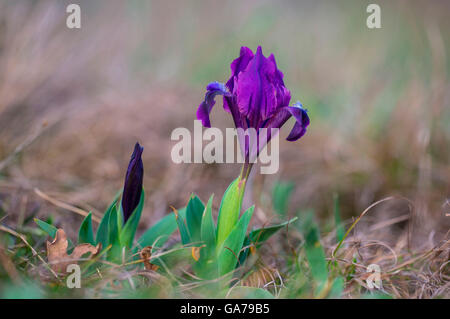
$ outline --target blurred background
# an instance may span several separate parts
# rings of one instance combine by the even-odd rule
[[[4,224],[17,228],[29,217],[53,218],[56,225],[69,230],[83,218],[45,200],[42,194],[100,216],[122,185],[129,158],[136,140],[144,146],[146,205],[142,216],[141,231],[169,212],[169,205],[182,208],[193,191],[205,201],[214,192],[216,208],[227,185],[239,174],[239,164],[173,164],[170,158],[172,130],[178,127],[193,128],[196,110],[204,95],[205,86],[212,81],[226,82],[230,74],[229,65],[244,44],[254,50],[260,44],[266,57],[273,51],[294,101],[300,100],[309,112],[311,123],[305,136],[294,144],[284,140],[294,123],[290,122],[282,129],[280,169],[276,175],[261,175],[255,168],[244,205],[257,204],[255,225],[264,224],[274,216],[270,201],[273,187],[280,181],[293,185],[293,196],[286,214],[293,216],[305,209],[313,209],[325,232],[330,228],[334,194],[339,196],[341,213],[348,222],[378,200],[391,196],[396,197],[377,206],[364,220],[368,227],[384,220],[391,226],[378,237],[396,244],[402,230],[408,229],[408,245],[434,245],[444,237],[450,226],[450,99],[449,71],[450,7],[449,1],[376,1],[381,7],[381,29],[368,29],[366,25],[368,1],[106,1],[18,1],[0,0],[0,217]],[[67,29],[66,24],[66,6],[73,2],[81,6],[81,29]],[[219,99],[212,115],[212,125],[220,128],[233,127],[231,116],[222,110],[222,103]],[[358,229],[364,233],[362,221]]]

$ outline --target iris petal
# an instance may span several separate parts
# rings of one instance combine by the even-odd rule
[[[271,138],[270,129],[275,128],[280,129],[289,119],[292,115],[296,120],[294,126],[287,138],[288,141],[294,141],[299,139],[306,133],[306,129],[310,122],[309,118],[307,114],[307,110],[303,108],[301,103],[298,102],[292,106],[289,106],[281,108],[275,113],[267,123],[265,127],[269,129],[268,136],[268,142]]]
[[[276,109],[277,104],[276,93],[276,88],[274,85],[274,78],[276,77],[275,66],[272,61],[263,55],[261,47],[258,47],[257,51],[254,57],[249,63],[246,69],[238,75],[236,92],[237,98],[237,102],[240,112],[249,118],[252,127],[258,127],[258,124],[267,119]]]
[[[295,141],[302,137],[306,132],[307,127],[310,123],[310,120],[308,115],[307,114],[307,110],[303,108],[301,104],[298,101],[294,106],[286,108],[288,109],[288,110],[291,114],[296,120],[296,122],[288,137],[287,138],[288,141]]]
[[[229,92],[233,93],[238,74],[246,69],[249,62],[253,59],[254,55],[251,49],[247,48],[249,47],[242,46],[240,50],[240,56],[232,62],[230,66],[231,70],[231,75],[229,80],[227,81],[226,86],[229,90]],[[228,99],[224,97],[223,102],[223,106],[226,111],[231,111],[231,107]]]
[[[231,70],[231,76],[229,80],[227,81],[226,85],[230,92],[233,92],[234,86],[235,77],[237,77],[240,72],[244,71],[251,60],[253,59],[254,55],[252,51],[252,50],[247,47],[243,46],[240,50],[240,56],[232,62],[230,66]]]
[[[207,127],[211,127],[209,115],[212,109],[215,104],[215,97],[218,95],[231,96],[224,84],[217,82],[211,82],[206,88],[207,92],[206,92],[204,101],[199,105],[197,112],[197,119],[201,120],[203,126]]]
[[[285,87],[283,79],[284,75],[283,74],[277,67],[276,61],[274,56],[275,55],[271,54],[268,59],[271,60],[275,67],[276,72],[275,70],[274,84],[276,88],[277,92],[276,99],[277,97],[277,108],[288,106],[291,98],[290,91]]]

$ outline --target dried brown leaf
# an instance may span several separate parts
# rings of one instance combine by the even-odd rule
[[[152,246],[147,246],[142,249],[140,253],[141,258],[143,261],[145,269],[148,270],[156,271],[159,267],[158,266],[151,263],[150,262]]]
[[[86,243],[76,246],[71,254],[69,256],[67,253],[68,244],[67,237],[63,229],[58,229],[55,238],[52,242],[47,241],[47,249],[48,261],[51,267],[55,272],[60,273],[66,274],[67,266],[74,263],[77,263],[80,258],[84,255],[90,253],[92,257],[97,254],[101,249],[101,243],[96,246]]]

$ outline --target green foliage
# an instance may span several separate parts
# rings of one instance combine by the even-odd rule
[[[287,221],[280,224],[270,226],[261,228],[259,229],[253,230],[249,235],[250,242],[256,245],[258,245],[262,243],[267,240],[279,230],[284,227],[294,222],[299,218],[295,217]]]
[[[308,261],[311,274],[316,286],[316,294],[319,294],[326,284],[328,279],[328,271],[325,254],[324,250],[320,242],[320,234],[319,229],[317,225],[313,219],[313,212],[309,211],[306,215],[304,220],[300,226],[305,239],[304,247],[306,255]]]
[[[176,218],[174,213],[171,213],[159,220],[159,221],[145,232],[138,240],[138,247],[142,248],[148,246],[156,247],[160,247],[166,242],[169,237],[177,228],[177,223]],[[183,207],[178,213],[182,217],[180,218],[185,218],[185,210]]]
[[[290,298],[294,296],[304,295],[309,297],[322,298],[340,298],[345,288],[345,281],[343,277],[335,272],[329,270],[324,249],[320,242],[320,233],[318,225],[314,220],[314,215],[312,211],[308,211],[300,215],[301,223],[298,224],[298,229],[304,239],[298,256],[296,256],[296,262],[292,264],[293,268],[293,272],[291,275],[291,280],[285,293],[286,297]]]
[[[341,297],[344,289],[345,287],[345,282],[343,278],[341,277],[337,277],[332,283],[327,297],[331,299],[333,299]]]
[[[255,207],[249,208],[239,219],[239,215],[245,183],[241,183],[239,178],[232,182],[221,199],[217,228],[214,223],[212,208],[213,195],[208,201],[206,208],[197,196],[192,194],[186,208],[186,219],[178,213],[176,219],[181,238],[182,244],[192,246],[193,268],[198,277],[212,279],[232,272],[244,263],[248,252],[248,244],[253,241],[256,247],[269,238],[279,230],[298,219],[294,218],[287,222],[255,230],[247,234],[248,226]],[[224,236],[224,239],[220,240],[218,236]]]
[[[361,296],[361,299],[392,299],[394,298],[390,295],[385,293],[379,292],[375,292],[373,293],[367,293]]]
[[[187,218],[184,216],[182,216],[178,213],[180,212],[175,211],[175,216],[178,227],[180,233],[181,241],[183,245],[187,245],[192,242],[191,241],[191,240],[187,225],[185,219]]]
[[[281,216],[286,216],[288,209],[289,204],[289,200],[294,189],[294,183],[290,182],[277,182],[273,188],[272,196],[273,210]]]
[[[105,252],[100,257],[114,263],[128,263],[130,267],[142,267],[139,257],[139,250],[150,245],[153,251],[161,248],[173,232],[178,228],[181,238],[181,244],[172,246],[165,255],[152,257],[150,262],[163,268],[160,270],[170,276],[166,271],[181,262],[189,261],[196,276],[201,279],[211,280],[204,283],[200,289],[203,293],[232,297],[251,298],[274,298],[266,289],[236,286],[228,292],[230,276],[246,262],[251,246],[257,249],[278,231],[296,221],[297,217],[281,223],[248,231],[248,227],[255,208],[251,207],[239,216],[245,184],[236,179],[229,186],[221,201],[217,227],[215,224],[212,207],[214,197],[211,196],[205,206],[197,196],[192,193],[186,206],[167,215],[151,227],[133,244],[136,231],[142,213],[145,196],[143,191],[139,204],[125,225],[119,224],[122,220],[119,216],[121,212],[118,196],[111,203],[100,222],[95,241],[92,223],[92,213],[88,214],[81,224],[79,231],[79,243],[103,244]],[[298,287],[289,287],[289,291],[295,291],[299,293],[308,286],[313,290],[315,297],[339,298],[344,288],[344,279],[330,273],[327,267],[324,250],[320,243],[320,235],[318,226],[314,221],[312,211],[303,215],[297,229],[302,233],[304,240],[302,245],[308,272],[300,271],[292,274],[292,280]],[[277,194],[283,198],[273,200],[279,212],[286,206],[292,187],[278,186]],[[53,225],[36,219],[37,226],[54,238],[57,229]],[[226,235],[223,241],[219,240],[219,234]],[[335,220],[340,221],[336,216],[340,216],[335,210]],[[239,217],[232,223],[236,216]],[[93,261],[86,265],[97,262]],[[305,277],[308,273],[310,278]]]
[[[193,194],[192,194],[186,208],[186,220],[187,230],[189,234],[191,241],[196,242],[200,242],[201,238],[200,236],[201,232],[202,216],[205,208],[203,204],[199,198]]]
[[[254,210],[254,206],[253,206],[247,210],[240,219],[224,242],[223,244],[217,246],[218,263],[219,275],[223,275],[228,273],[233,270],[238,262],[240,253],[243,245],[247,229],[249,223]]]
[[[109,240],[109,220],[113,210],[116,210],[117,201],[118,201],[120,194],[120,192],[119,192],[105,212],[101,220],[97,230],[96,237],[96,244],[100,243],[102,245],[102,249],[104,249],[108,246],[110,241]]]
[[[256,247],[258,247],[267,240],[278,231],[284,227],[289,225],[289,224],[294,222],[299,218],[295,217],[290,220],[279,224],[261,228],[251,231],[249,235],[245,237],[244,247],[246,247],[243,252],[240,253],[239,261],[242,265],[244,263],[247,257],[250,250],[249,245],[252,244]]]
[[[79,229],[78,240],[78,244],[84,243],[88,243],[94,245],[95,245],[93,230],[92,221],[92,213],[90,212],[85,218],[82,223]]]
[[[54,239],[56,235],[57,229],[56,227],[48,223],[43,221],[36,218],[34,220],[37,225],[46,233],[53,239]],[[68,251],[70,251],[74,246],[71,240],[69,238],[68,240]]]
[[[110,260],[118,260],[122,247],[132,248],[136,232],[143,209],[145,198],[144,189],[141,194],[140,202],[126,223],[122,228],[120,224],[122,218],[117,217],[121,210],[116,206],[120,205],[118,201],[118,195],[108,208],[101,221],[97,233],[97,243],[101,242],[103,247],[111,246],[111,250],[108,254]],[[160,220],[143,234],[138,240],[133,252],[136,253],[138,249],[148,246],[156,247],[164,244],[172,233],[177,229],[177,219],[175,214],[171,213]],[[181,209],[179,214],[184,221],[185,216],[185,209]]]
[[[117,221],[118,221],[118,216],[117,218],[118,212],[118,210],[115,205],[114,207],[111,211],[108,221],[109,240],[109,244],[113,245],[114,246],[118,246],[120,245],[119,236],[119,229]]]
[[[109,245],[111,245],[111,249],[109,250],[107,254],[107,258],[111,261],[120,261],[121,251],[119,236],[118,215],[118,210],[115,205],[114,207],[111,211],[108,222],[109,240]]]
[[[260,288],[252,287],[239,286],[232,289],[229,295],[230,298],[251,299],[273,299],[274,297],[271,293],[264,289]]]
[[[120,227],[119,223],[121,219],[117,216],[120,212],[118,197],[114,199],[106,211],[98,227],[95,242],[92,230],[92,214],[87,215],[80,226],[78,242],[100,243],[109,249],[99,257],[114,263],[128,263],[130,267],[144,267],[139,260],[139,249],[149,246],[158,251],[177,228],[180,232],[182,243],[171,247],[164,256],[153,256],[150,263],[160,266],[158,272],[171,276],[165,269],[174,271],[179,264],[189,262],[197,278],[208,280],[199,289],[199,293],[232,298],[274,298],[268,290],[259,288],[236,286],[229,291],[229,280],[237,268],[244,266],[252,245],[256,249],[278,231],[297,221],[297,217],[275,225],[255,229],[248,231],[248,227],[255,207],[251,207],[237,219],[227,236],[221,244],[217,238],[221,227],[231,227],[224,222],[216,227],[212,208],[214,196],[210,197],[205,206],[195,194],[191,195],[186,207],[165,216],[151,227],[133,244],[135,232],[143,209],[144,197],[142,193],[140,203],[126,224]],[[298,257],[300,264],[290,263],[289,259],[286,264],[294,266],[293,271],[289,275],[289,283],[283,293],[286,296],[308,296],[313,291],[312,296],[320,298],[341,298],[345,285],[344,277],[336,273],[333,266],[330,271],[327,266],[324,249],[320,243],[320,233],[311,211],[301,215],[300,221],[293,230],[299,230],[304,238]],[[240,207],[241,203],[235,204],[226,202],[232,200],[242,201],[241,196],[229,196],[236,184],[236,179],[229,187],[221,201],[221,207]],[[53,238],[58,230],[55,226],[35,218],[36,225]],[[136,295],[159,296],[160,290],[154,288],[148,291],[140,290],[135,291]],[[335,197],[335,220],[338,227],[340,219],[337,210],[338,204]],[[94,263],[99,267],[104,267],[94,260],[85,264],[87,270]],[[134,291],[126,282],[125,291]],[[383,296],[367,295],[366,297],[379,298]],[[91,270],[84,274],[94,274]],[[220,281],[214,280],[222,277]],[[171,290],[173,294],[177,290]]]
[[[132,247],[135,235],[140,219],[142,212],[145,199],[145,194],[143,189],[142,191],[140,200],[138,205],[133,212],[125,224],[121,229],[119,237],[119,241],[122,247],[126,247],[130,248]]]
[[[36,218],[34,220],[37,225],[45,232],[50,236],[50,237],[55,238],[57,230],[58,229],[54,226],[47,223]]]
[[[22,283],[14,285],[11,284],[6,287],[3,287],[2,292],[0,296],[3,299],[40,299],[45,298],[44,292],[40,286],[37,283],[30,280],[25,280],[27,281]]]
[[[205,208],[202,216],[201,227],[201,239],[205,244],[208,247],[212,247],[215,245],[216,241],[216,229],[213,218],[212,213],[212,204],[213,198],[214,196],[212,195],[209,200],[206,207]]]
[[[217,245],[219,246],[223,243],[230,233],[239,218],[240,210],[242,205],[242,201],[245,188],[246,181],[239,177],[231,183],[225,192],[220,205],[218,218],[217,225]]]

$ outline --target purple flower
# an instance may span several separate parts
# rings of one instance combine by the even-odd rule
[[[200,105],[197,111],[197,117],[205,127],[211,127],[209,115],[215,103],[216,95],[222,95],[224,108],[231,113],[236,127],[244,129],[255,128],[258,135],[261,128],[268,128],[268,133],[265,143],[257,146],[257,154],[271,138],[270,129],[280,129],[292,115],[297,121],[286,140],[291,141],[299,140],[305,133],[310,121],[306,111],[299,102],[289,107],[291,97],[290,92],[285,86],[283,80],[283,74],[278,68],[273,54],[267,58],[263,55],[261,47],[257,48],[256,55],[248,47],[241,47],[240,56],[231,63],[231,76],[225,85],[217,82],[210,83],[206,89],[205,99]],[[249,150],[249,146],[246,141],[245,150],[247,160]]]
[[[139,204],[141,196],[143,184],[143,163],[141,158],[143,149],[137,142],[130,160],[126,175],[125,180],[122,198],[122,209],[123,211],[124,225],[128,219]]]

